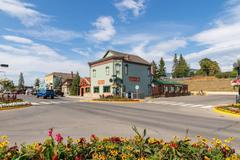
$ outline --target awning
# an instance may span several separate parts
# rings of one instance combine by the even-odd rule
[[[170,85],[179,86],[183,86],[186,84],[183,84],[173,81],[162,80],[158,80],[154,79],[153,81],[152,79],[152,83],[159,85]]]

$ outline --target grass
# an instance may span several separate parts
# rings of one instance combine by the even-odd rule
[[[231,85],[231,80],[233,79],[228,79],[226,78],[220,79],[213,77],[193,77],[193,78],[186,80],[178,80],[178,82],[186,84],[189,86],[189,91],[201,91],[199,90],[208,91],[223,91],[227,92],[238,91],[234,89]]]

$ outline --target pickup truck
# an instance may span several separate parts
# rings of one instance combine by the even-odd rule
[[[42,97],[45,99],[49,97],[49,98],[54,99],[55,94],[53,90],[39,90],[36,95],[37,98]]]

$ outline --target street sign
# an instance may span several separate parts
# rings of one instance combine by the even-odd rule
[[[140,86],[139,88],[139,85],[136,85],[135,88],[137,90],[139,90]]]

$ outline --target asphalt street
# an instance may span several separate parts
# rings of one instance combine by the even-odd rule
[[[25,142],[31,142],[44,139],[47,135],[48,129],[53,127],[55,133],[61,133],[65,136],[71,136],[75,138],[84,136],[88,137],[92,134],[96,134],[101,137],[108,136],[122,136],[127,137],[135,135],[131,129],[134,125],[138,127],[140,131],[146,128],[149,136],[159,137],[166,139],[170,139],[174,136],[177,135],[181,137],[186,135],[186,130],[189,130],[188,136],[193,137],[200,135],[209,138],[218,137],[222,139],[230,137],[235,137],[236,139],[234,143],[235,145],[239,144],[239,130],[240,126],[239,122],[239,118],[235,118],[219,115],[212,112],[211,106],[229,103],[234,103],[234,96],[198,96],[167,98],[161,98],[150,100],[146,103],[130,103],[124,104],[102,103],[89,103],[79,102],[79,99],[63,98],[58,98],[53,100],[49,99],[39,99],[29,96],[24,96],[23,98],[38,104],[28,108],[4,111],[0,111],[0,135],[8,135],[11,142],[16,142],[20,143]],[[184,104],[189,104],[185,106]]]

